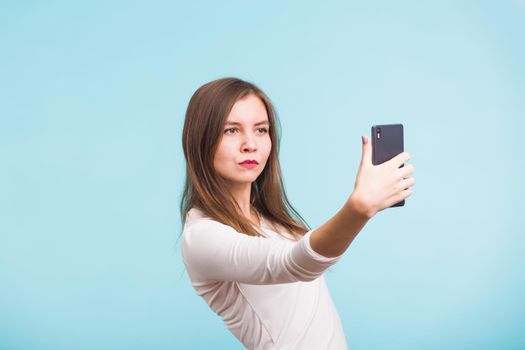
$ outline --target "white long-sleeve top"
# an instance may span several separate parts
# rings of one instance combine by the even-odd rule
[[[286,350],[291,349],[346,350],[347,346],[341,322],[322,273],[343,256],[326,257],[312,250],[309,241],[312,229],[297,241],[288,240],[271,230],[266,220],[262,217],[260,229],[266,237],[254,237],[239,233],[229,226],[207,217],[197,208],[191,208],[186,216],[181,247],[182,257],[193,287],[198,295],[202,297],[214,312],[218,314],[232,333],[249,349],[265,350],[270,349]]]

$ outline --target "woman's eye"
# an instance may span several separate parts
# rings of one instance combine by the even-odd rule
[[[268,131],[268,129],[266,128],[259,128],[256,130],[258,130],[263,133],[267,133]],[[238,129],[236,128],[229,128],[224,130],[225,133],[229,133],[228,132],[233,130],[234,131]]]

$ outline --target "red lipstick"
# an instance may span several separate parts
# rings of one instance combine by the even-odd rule
[[[256,167],[259,163],[255,160],[244,160],[240,165],[246,168],[251,169]]]

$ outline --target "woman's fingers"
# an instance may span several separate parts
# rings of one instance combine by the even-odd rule
[[[401,196],[403,199],[403,200],[409,197],[412,193],[411,189],[408,188],[406,189],[401,192]]]
[[[402,190],[393,195],[389,197],[389,199],[385,201],[385,205],[381,206],[381,210],[388,208],[395,204],[400,202],[407,198],[411,195],[411,189],[407,188],[407,189]]]
[[[408,178],[401,180],[400,184],[400,188],[404,190],[407,189],[415,184],[415,178],[411,177],[408,177]]]
[[[407,164],[409,165],[400,168],[396,170],[398,174],[401,178],[405,178],[409,176],[408,175],[412,174],[415,169],[415,167],[411,164]]]
[[[388,161],[394,169],[396,169],[400,167],[411,158],[411,154],[405,151],[397,155]]]

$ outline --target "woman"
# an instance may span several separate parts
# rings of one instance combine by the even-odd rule
[[[187,164],[185,186],[181,206],[183,229],[181,251],[193,288],[222,319],[233,334],[249,349],[347,349],[343,328],[322,273],[338,261],[365,224],[378,212],[410,196],[415,180],[409,176],[415,168],[411,165],[399,168],[410,158],[407,151],[378,166],[372,165],[370,139],[362,136],[362,158],[352,193],[342,208],[328,221],[316,229],[311,229],[289,203],[285,194],[278,158],[279,142],[276,126],[277,119],[271,101],[256,85],[236,78],[225,78],[206,83],[195,92],[188,105],[183,132],[183,149]]]

